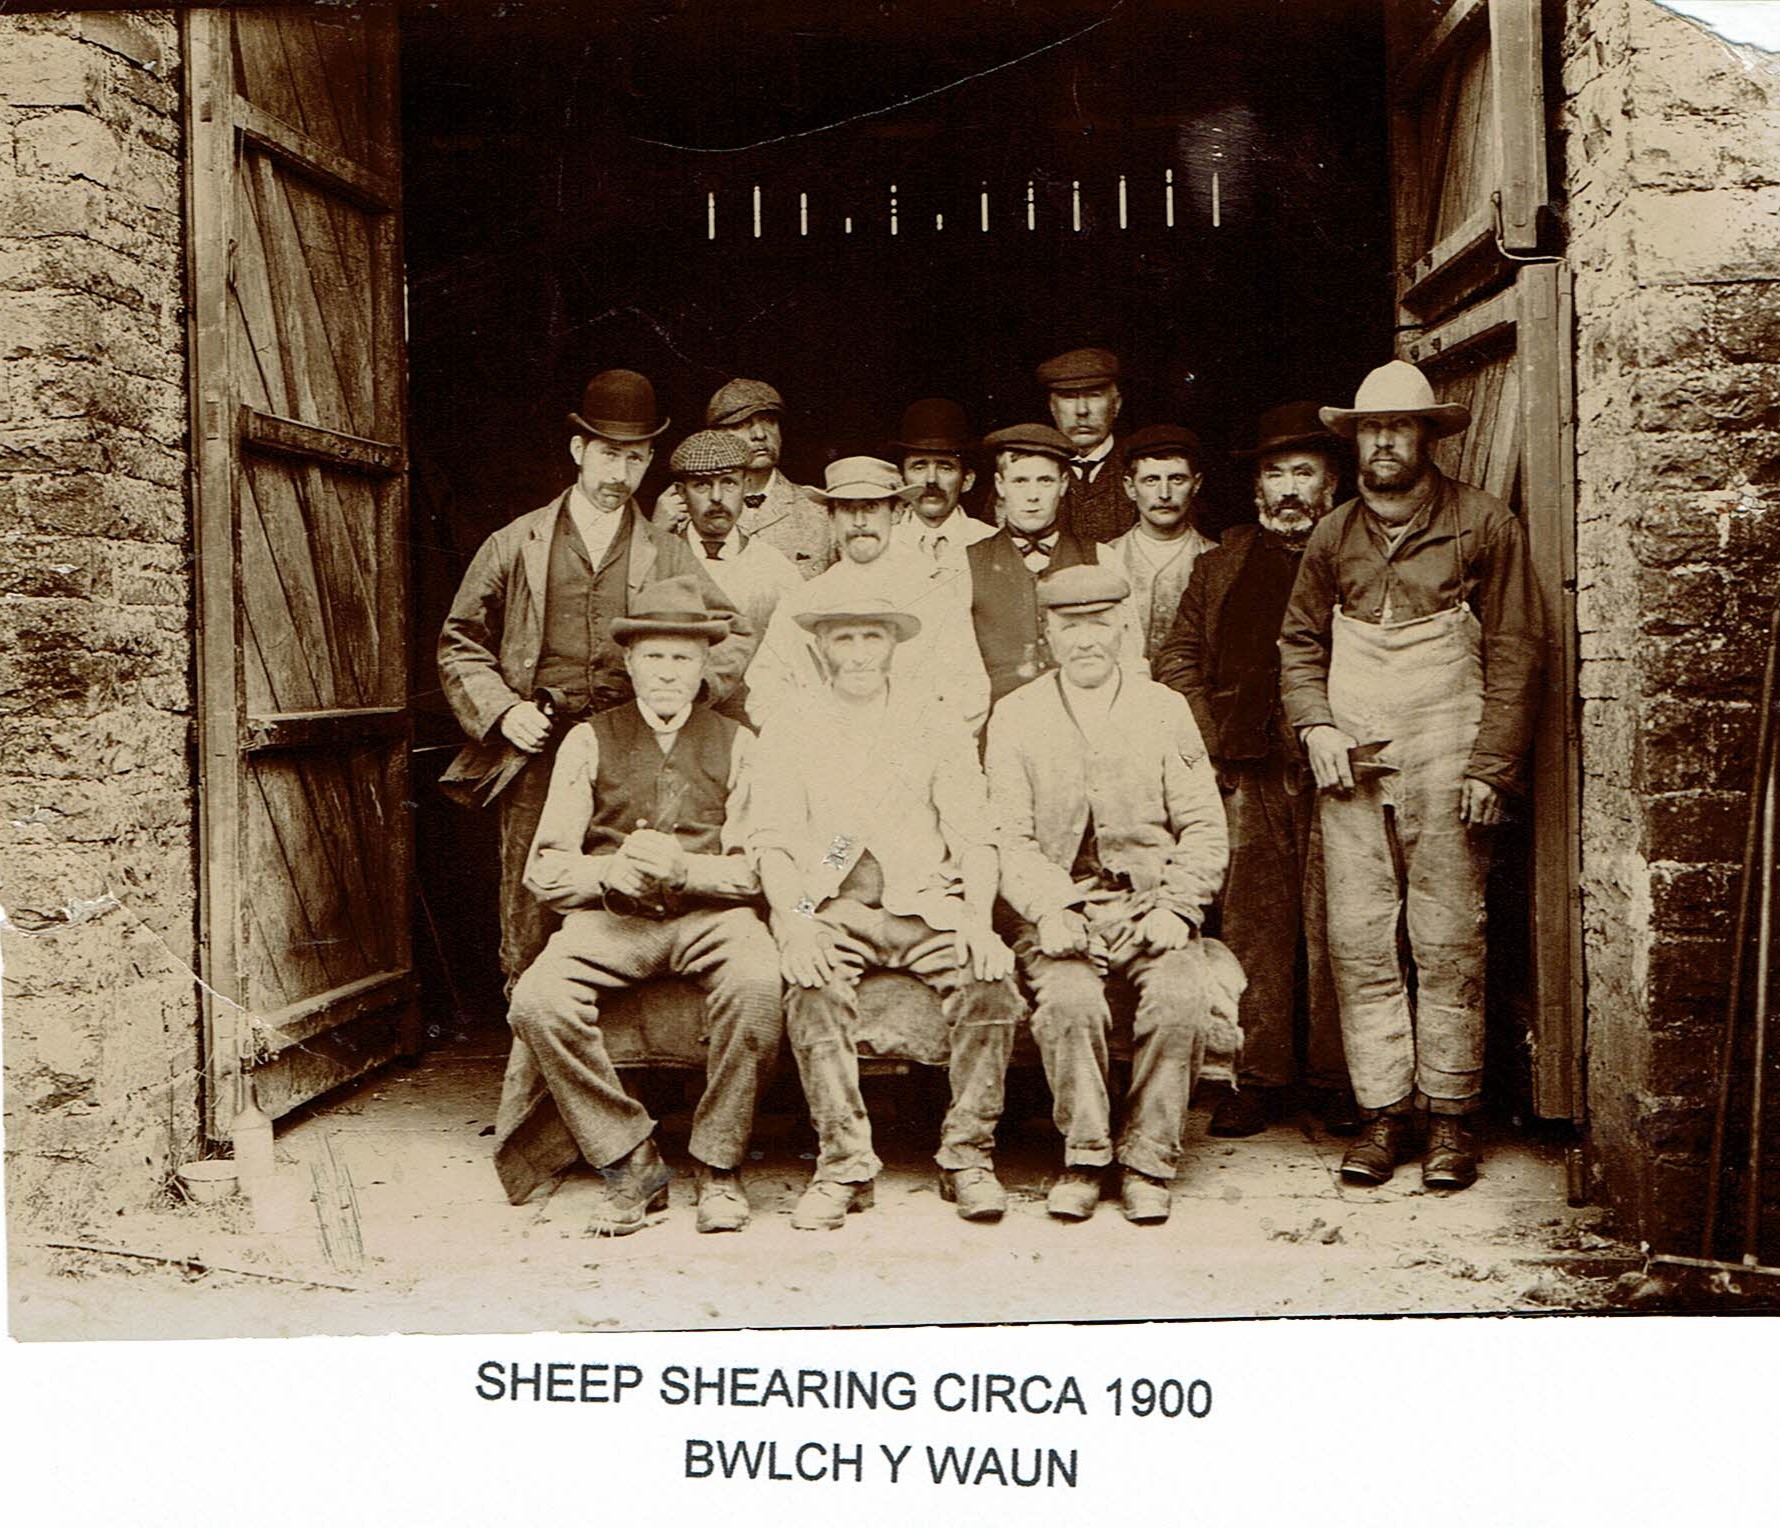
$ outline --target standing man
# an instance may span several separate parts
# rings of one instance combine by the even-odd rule
[[[1341,1174],[1354,1183],[1383,1183],[1402,1157],[1418,1100],[1429,1112],[1423,1183],[1460,1190],[1475,1180],[1478,1156],[1463,1122],[1480,1104],[1484,1055],[1485,891],[1491,829],[1502,820],[1507,800],[1522,790],[1540,678],[1543,622],[1522,523],[1500,500],[1443,474],[1430,458],[1431,441],[1467,427],[1468,408],[1436,401],[1426,377],[1411,364],[1393,360],[1365,377],[1352,409],[1323,407],[1321,422],[1356,443],[1360,495],[1337,508],[1311,532],[1280,635],[1286,718],[1301,735],[1319,791],[1328,892],[1329,943],[1350,1078],[1369,1123],[1344,1158]],[[1399,922],[1404,920],[1417,977],[1413,1003],[1399,959]]]
[[[1123,490],[1137,511],[1137,524],[1097,550],[1100,562],[1119,568],[1132,590],[1125,607],[1132,619],[1140,655],[1151,662],[1172,627],[1182,597],[1197,560],[1217,545],[1194,527],[1194,502],[1203,480],[1201,444],[1193,431],[1177,425],[1155,425],[1133,433],[1123,445]]]
[[[764,540],[749,536],[738,524],[743,511],[743,473],[748,460],[748,449],[732,431],[704,430],[689,436],[677,446],[670,460],[670,470],[686,504],[688,516],[680,534],[705,562],[705,569],[747,619],[754,633],[763,633],[781,597],[802,586],[802,579],[786,555]]]
[[[1152,658],[1153,676],[1188,699],[1225,791],[1231,859],[1221,906],[1221,935],[1249,978],[1240,1007],[1244,1042],[1238,1090],[1224,1095],[1211,1114],[1210,1133],[1219,1136],[1253,1136],[1280,1114],[1281,1091],[1297,1080],[1298,1010],[1304,1009],[1305,1081],[1326,1095],[1325,1126],[1340,1134],[1357,1129],[1327,956],[1321,836],[1316,830],[1316,795],[1298,738],[1286,720],[1280,693],[1278,635],[1311,529],[1335,506],[1340,440],[1322,426],[1315,403],[1295,402],[1270,410],[1258,420],[1256,448],[1236,454],[1253,460],[1257,523],[1233,526],[1196,564],[1169,635]],[[1301,952],[1306,976],[1301,988],[1296,975]]]
[[[1071,445],[1067,506],[1069,519],[1077,534],[1090,543],[1109,542],[1129,528],[1134,520],[1131,503],[1121,488],[1114,426],[1122,405],[1119,358],[1103,348],[1070,350],[1043,363],[1036,370],[1037,381],[1048,390],[1051,417]]]
[[[808,605],[796,618],[815,639],[827,688],[807,703],[774,716],[760,737],[750,844],[782,955],[788,1032],[820,1144],[816,1169],[792,1216],[797,1229],[838,1229],[848,1212],[868,1208],[879,1167],[859,1084],[857,983],[865,969],[902,969],[937,992],[950,1033],[950,1098],[937,1155],[943,1193],[966,1219],[998,1220],[1007,1198],[993,1171],[994,1132],[1002,1110],[1004,1076],[1022,1006],[1012,979],[1013,955],[990,927],[998,864],[985,787],[970,734],[952,718],[908,699],[892,676],[892,661],[920,624],[883,594],[841,589],[842,599]]]
[[[655,583],[640,594],[633,613],[608,622],[635,688],[635,701],[599,712],[570,730],[558,753],[525,875],[526,887],[564,921],[512,990],[509,1018],[515,1041],[497,1121],[496,1165],[512,1202],[521,1203],[541,1181],[581,1158],[601,1170],[589,1232],[621,1236],[642,1228],[650,1208],[665,1208],[670,1175],[653,1142],[654,1121],[624,1087],[608,1053],[600,1023],[601,998],[661,975],[678,975],[696,982],[704,994],[708,1030],[707,1085],[693,1116],[690,1150],[696,1163],[697,1231],[740,1231],[752,1214],[737,1171],[746,1155],[759,1089],[776,1061],[782,1025],[778,952],[753,906],[759,883],[741,848],[743,783],[752,733],[696,702],[711,646],[726,639],[728,620],[707,607],[699,579],[683,575]]]
[[[630,700],[635,692],[622,653],[608,634],[611,619],[629,613],[638,594],[651,582],[688,574],[700,582],[707,605],[732,617],[728,634],[711,652],[703,678],[712,700],[721,701],[735,688],[758,636],[680,540],[650,525],[632,497],[653,456],[653,441],[670,423],[658,418],[653,386],[636,371],[613,369],[594,376],[584,391],[581,412],[568,415],[576,480],[564,494],[490,535],[472,560],[442,627],[437,660],[446,698],[469,740],[440,781],[447,794],[469,806],[501,801],[501,962],[508,990],[542,948],[555,921],[523,886],[524,865],[544,802],[556,746],[570,721]]]
[[[1146,678],[1119,671],[1120,605],[1129,591],[1117,569],[1091,564],[1068,567],[1041,579],[1039,596],[1060,667],[1015,691],[996,707],[989,728],[987,764],[1001,852],[1001,894],[1019,921],[1014,948],[1034,1001],[1032,1023],[1064,1142],[1065,1170],[1047,1196],[1047,1211],[1058,1219],[1085,1220],[1098,1204],[1102,1169],[1115,1159],[1122,1165],[1121,1209],[1134,1223],[1166,1220],[1190,1099],[1210,1035],[1211,993],[1200,925],[1222,879],[1226,855],[1225,819],[1213,771],[1188,706],[1178,695]],[[1108,1084],[1108,1010],[1103,981],[1108,972],[1126,973],[1138,988],[1131,1079],[1115,1149]]]
[[[975,445],[963,407],[946,398],[928,398],[913,403],[903,412],[897,439],[891,443],[898,454],[903,483],[918,490],[899,535],[939,566],[961,576],[968,571],[967,547],[994,534],[997,527],[966,515],[960,502],[975,487],[976,475],[968,460]]]
[[[824,496],[841,556],[837,564],[782,598],[748,672],[747,704],[750,721],[761,728],[787,706],[828,693],[829,677],[820,660],[818,645],[802,618],[807,611],[865,592],[888,599],[916,619],[919,630],[897,650],[898,683],[905,702],[943,710],[973,735],[981,730],[989,710],[989,689],[971,628],[964,576],[937,564],[903,539],[896,518],[920,489],[904,483],[893,464],[878,458],[850,456],[826,468]]]

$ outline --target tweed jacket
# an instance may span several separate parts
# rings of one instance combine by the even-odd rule
[[[1064,511],[1077,534],[1088,543],[1105,543],[1113,540],[1136,524],[1136,511],[1123,487],[1122,437],[1115,439],[1111,452],[1102,462],[1090,483],[1078,479],[1072,468],[1065,466],[1066,484]]]
[[[745,535],[777,548],[789,559],[802,577],[811,578],[836,562],[836,555],[826,503],[810,488],[793,484],[775,467],[766,485],[764,501],[759,506],[745,507],[737,523]]]
[[[788,557],[772,544],[748,536],[746,532],[732,533],[731,541],[740,536],[739,552],[725,547],[722,559],[708,559],[687,524],[675,532],[748,620],[757,637],[762,637],[780,600],[803,586],[803,579]]]
[[[1154,673],[1154,655],[1169,631],[1196,561],[1217,544],[1190,526],[1174,545],[1172,558],[1158,567],[1136,542],[1143,532],[1135,526],[1114,540],[1097,546],[1100,564],[1117,568],[1126,578],[1132,591],[1125,604],[1127,627],[1137,643],[1136,649],[1149,661],[1149,672]]]
[[[531,698],[542,649],[549,552],[557,517],[567,511],[567,491],[549,504],[520,516],[488,537],[470,563],[440,633],[437,658],[443,691],[456,719],[470,739],[440,781],[446,786],[479,782],[497,770],[517,752],[498,731],[499,718],[514,705]],[[702,580],[706,605],[731,617],[731,634],[712,648],[705,678],[712,700],[719,702],[735,688],[759,636],[682,540],[651,526],[633,501],[626,506],[630,539],[626,598],[632,600],[651,581],[690,574]]]
[[[986,763],[1001,864],[1000,894],[1013,910],[1028,921],[1081,903],[1092,888],[1075,884],[1070,873],[1092,813],[1098,856],[1106,871],[1126,874],[1139,900],[1174,911],[1197,926],[1222,883],[1228,852],[1225,808],[1198,729],[1184,699],[1162,685],[1123,672],[1105,726],[1091,739],[1074,719],[1058,674],[1049,673],[1004,697],[990,717]]]

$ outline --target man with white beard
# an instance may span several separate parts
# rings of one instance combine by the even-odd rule
[[[1257,523],[1234,526],[1195,564],[1170,633],[1152,660],[1155,678],[1187,698],[1217,769],[1229,823],[1230,863],[1222,901],[1222,935],[1249,979],[1240,1005],[1244,1042],[1239,1089],[1225,1094],[1213,1111],[1209,1131],[1218,1136],[1253,1136],[1282,1113],[1283,1090],[1300,1079],[1298,1036],[1303,1034],[1303,1082],[1323,1096],[1325,1126],[1351,1135],[1355,1122],[1327,956],[1320,836],[1315,831],[1316,795],[1298,738],[1285,720],[1279,686],[1277,634],[1310,531],[1335,505],[1341,442],[1321,425],[1314,402],[1280,405],[1260,417],[1255,448],[1235,454],[1253,461]],[[1302,990],[1297,976],[1300,947],[1305,957]]]

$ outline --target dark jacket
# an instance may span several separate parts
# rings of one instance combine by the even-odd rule
[[[1089,485],[1077,479],[1072,468],[1063,467],[1067,477],[1063,513],[1082,540],[1091,543],[1104,543],[1114,539],[1136,524],[1136,511],[1123,486],[1123,441],[1119,438]]]
[[[979,651],[989,680],[991,705],[1009,692],[1055,666],[1045,640],[1036,598],[1036,576],[1027,568],[1005,529],[966,548],[971,580],[970,611]],[[1061,527],[1049,567],[1055,569],[1096,560],[1092,545],[1076,533],[1066,521],[1060,520]]]

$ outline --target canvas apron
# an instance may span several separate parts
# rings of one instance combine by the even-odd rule
[[[1488,838],[1460,821],[1462,781],[1483,712],[1481,625],[1463,600],[1449,609],[1411,620],[1370,625],[1334,609],[1328,694],[1335,725],[1362,744],[1381,743],[1372,768],[1360,767],[1352,793],[1324,792],[1321,799],[1329,952],[1339,1002],[1343,1040],[1356,1097],[1364,1108],[1386,1108],[1419,1093],[1450,1113],[1473,1104],[1481,1090],[1485,956],[1484,889],[1488,865]],[[1400,957],[1400,915],[1416,969],[1416,1001],[1412,1006]]]

